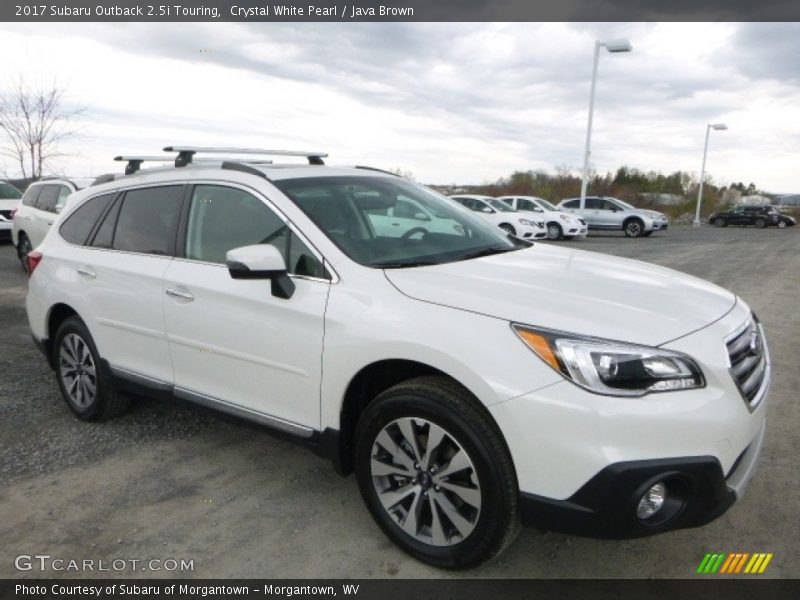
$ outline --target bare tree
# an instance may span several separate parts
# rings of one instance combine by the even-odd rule
[[[0,146],[0,153],[18,162],[23,179],[40,179],[44,168],[51,159],[66,155],[59,151],[59,144],[78,133],[77,120],[84,112],[83,107],[68,108],[64,106],[65,90],[58,87],[55,82],[50,86],[30,87],[20,77],[12,90],[0,96],[0,128],[6,135],[8,141]]]

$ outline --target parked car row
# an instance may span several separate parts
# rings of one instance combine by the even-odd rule
[[[502,196],[498,198],[480,195],[454,195],[450,198],[478,213],[510,234],[525,239],[536,239],[547,238],[551,240],[568,239],[587,235],[588,230],[621,230],[629,237],[648,236],[657,231],[667,230],[668,220],[664,213],[637,208],[619,199],[610,197],[586,196],[583,211],[580,206],[580,198],[563,199],[557,206],[544,199],[532,196]]]
[[[8,239],[11,235],[14,212],[18,205],[21,194],[19,190],[11,184],[4,181],[0,181],[0,239]]]

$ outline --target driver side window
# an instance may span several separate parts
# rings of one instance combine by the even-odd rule
[[[281,252],[290,274],[327,278],[322,265],[305,243],[295,235],[285,222],[257,197],[241,189],[215,185],[196,185],[193,190],[186,233],[185,258],[207,262],[225,264],[227,252],[232,249],[253,244],[272,244]]]

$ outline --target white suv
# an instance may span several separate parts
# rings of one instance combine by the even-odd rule
[[[23,268],[27,268],[27,255],[43,241],[49,229],[56,220],[65,207],[69,197],[72,193],[89,185],[91,180],[75,180],[56,178],[48,178],[33,183],[28,187],[14,215],[12,233],[12,240]]]
[[[533,196],[502,196],[497,198],[515,210],[533,213],[543,219],[547,230],[547,237],[552,240],[567,239],[572,239],[579,236],[586,236],[588,232],[586,221],[578,216],[560,210],[546,200]]]
[[[475,195],[454,195],[449,197],[459,204],[478,214],[482,218],[495,225],[510,235],[523,239],[529,240],[542,239],[547,237],[544,221],[540,218],[536,219],[529,215],[523,214],[497,199],[489,196]]]
[[[417,558],[440,567],[467,568],[496,555],[512,541],[521,520],[541,527],[605,537],[639,536],[699,525],[718,517],[741,495],[756,467],[764,435],[770,360],[761,324],[743,301],[724,289],[682,273],[636,261],[518,240],[432,191],[388,173],[367,169],[322,166],[322,153],[308,153],[310,165],[268,165],[238,160],[190,161],[197,150],[183,148],[174,167],[112,177],[76,194],[60,223],[28,258],[32,270],[26,307],[33,336],[50,363],[67,405],[80,419],[101,420],[120,413],[129,401],[126,390],[175,396],[264,424],[330,458],[340,474],[354,471],[364,500],[375,521],[396,544]],[[375,229],[372,216],[408,200],[425,209],[427,234],[385,235]],[[424,227],[411,218],[397,227]]]

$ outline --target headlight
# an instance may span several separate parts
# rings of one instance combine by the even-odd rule
[[[526,226],[535,226],[534,222],[530,221],[531,220],[524,219],[520,218],[522,219],[519,219],[519,223]]]
[[[566,222],[570,222],[571,221],[571,217],[565,214],[560,214],[559,217],[562,220]]]
[[[593,338],[587,338],[561,332],[534,329],[514,323],[513,329],[524,343],[541,359],[572,382],[590,391],[601,394],[617,396],[642,396],[650,393],[699,388],[705,385],[701,370],[692,358],[680,353],[664,349]]]

